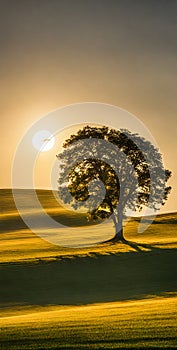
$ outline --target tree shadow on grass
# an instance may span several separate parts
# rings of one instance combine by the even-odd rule
[[[124,243],[126,245],[133,248],[135,251],[140,252],[144,251],[144,249],[151,251],[153,250],[157,250],[159,249],[157,245],[155,244],[153,244],[139,243],[127,240],[125,240]]]
[[[107,245],[112,245],[114,247],[118,244],[123,246],[127,246],[132,248],[137,252],[142,252],[146,250],[150,251],[154,250],[158,250],[160,248],[157,246],[161,245],[159,246],[163,245],[158,243],[153,244],[145,243],[140,243],[133,241],[128,240],[124,238],[123,240],[116,241],[116,244],[113,239],[104,242],[100,242],[103,246]],[[171,243],[174,244],[174,242]]]

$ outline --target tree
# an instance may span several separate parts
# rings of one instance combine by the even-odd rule
[[[111,217],[114,223],[115,229],[115,235],[111,240],[113,243],[119,240],[125,241],[123,233],[123,218],[127,209],[140,210],[145,206],[158,210],[159,207],[164,204],[171,189],[166,183],[171,175],[171,171],[164,169],[161,155],[157,148],[144,138],[127,130],[119,130],[111,129],[105,126],[99,127],[85,126],[74,135],[67,139],[63,145],[63,151],[57,155],[60,162],[59,187],[59,193],[65,203],[70,204],[73,208],[78,209],[82,204],[88,211],[88,218],[99,221]],[[91,190],[88,188],[91,183]]]

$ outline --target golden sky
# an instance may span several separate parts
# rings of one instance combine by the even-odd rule
[[[177,105],[176,101],[177,91],[177,1],[153,0],[148,1],[140,0],[92,0],[88,1],[32,0],[7,0],[0,3],[0,28],[1,32],[0,41],[1,54],[0,59],[0,107],[1,129],[1,175],[0,188],[11,187],[11,167],[15,150],[20,140],[28,128],[39,119],[51,111],[63,106],[74,103],[91,101],[112,104],[127,110],[139,118],[148,128],[159,146],[164,160],[165,166],[174,172],[170,183],[173,189],[168,201],[163,211],[177,211],[177,163],[176,159],[177,141]],[[37,187],[48,187],[48,180],[43,171],[37,180]],[[25,176],[25,170],[22,165],[23,176]]]

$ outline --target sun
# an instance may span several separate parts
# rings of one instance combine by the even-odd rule
[[[55,139],[53,135],[47,130],[41,130],[37,132],[36,132],[33,137],[32,140],[33,147],[38,150],[42,152],[50,151],[49,150],[53,147],[55,143]]]

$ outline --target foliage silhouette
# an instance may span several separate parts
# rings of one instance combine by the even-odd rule
[[[144,138],[127,130],[119,130],[111,129],[105,126],[99,127],[85,126],[74,135],[70,136],[63,145],[63,151],[57,155],[60,163],[59,184],[59,193],[64,203],[70,204],[73,208],[78,209],[82,204],[88,211],[88,219],[100,221],[111,216],[115,227],[115,235],[110,241],[115,242],[119,240],[125,242],[123,231],[123,219],[127,209],[136,210],[140,210],[145,206],[158,210],[165,202],[171,189],[166,183],[171,175],[171,171],[164,169],[161,155],[158,149],[152,144]]]

